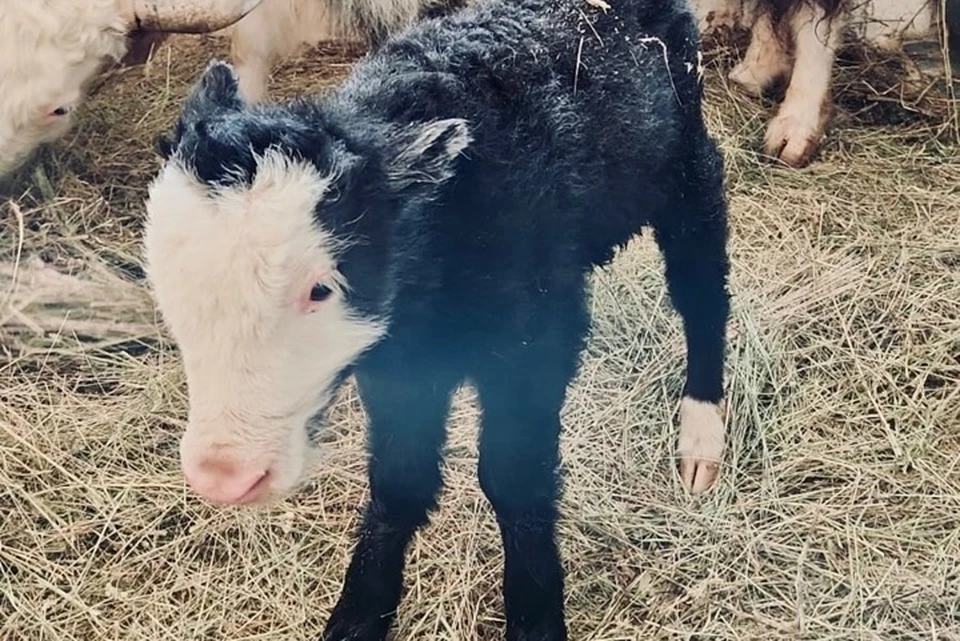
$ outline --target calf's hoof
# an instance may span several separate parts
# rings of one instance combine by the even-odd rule
[[[567,633],[565,625],[562,621],[558,622],[545,623],[540,625],[508,625],[506,636],[506,641],[567,641]]]
[[[684,398],[681,403],[680,412],[680,425],[677,451],[680,457],[680,474],[682,482],[688,491],[695,494],[701,493],[711,488],[719,475],[724,445],[724,423],[719,405],[690,398]]]
[[[818,148],[823,136],[823,118],[817,114],[810,115],[792,114],[788,112],[779,114],[769,123],[764,141],[764,149],[765,153],[791,167],[798,168],[806,166]]]
[[[372,620],[367,620],[360,622],[348,620],[344,617],[333,616],[329,621],[323,634],[321,641],[385,641],[389,630],[391,619],[387,617],[383,617]]]

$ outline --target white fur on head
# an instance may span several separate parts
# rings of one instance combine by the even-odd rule
[[[162,315],[182,353],[190,402],[188,426],[181,444],[184,470],[196,469],[204,458],[225,450],[241,468],[268,470],[272,495],[292,490],[304,474],[308,444],[306,422],[330,400],[331,388],[340,372],[382,336],[386,328],[379,321],[356,316],[342,298],[346,284],[336,268],[337,240],[317,223],[313,213],[332,182],[307,163],[295,162],[272,150],[260,158],[252,185],[221,188],[206,187],[177,162],[169,162],[149,189],[144,245],[148,278]],[[321,302],[310,302],[310,290],[315,282],[328,286],[333,293]]]
[[[118,10],[117,0],[86,0],[82,2],[0,2],[0,177],[13,171],[40,145],[60,138],[71,128],[73,113],[83,100],[89,83],[98,73],[104,60],[119,60],[127,50],[125,19]]]

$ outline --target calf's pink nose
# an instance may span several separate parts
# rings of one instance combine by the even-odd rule
[[[211,501],[220,503],[239,504],[252,502],[264,495],[268,488],[268,472],[264,469],[253,468],[244,465],[228,456],[218,453],[203,458],[194,466],[184,466],[184,472],[187,482],[198,494]]]

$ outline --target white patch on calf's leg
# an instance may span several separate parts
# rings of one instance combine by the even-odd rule
[[[725,427],[720,407],[716,404],[685,397],[681,400],[680,413],[680,424],[677,451],[680,458],[680,473],[684,486],[693,493],[700,493],[710,488],[718,477],[723,455],[725,435]]]
[[[827,19],[821,9],[805,4],[791,17],[790,24],[794,37],[795,59],[790,83],[777,115],[768,126],[764,143],[765,152],[790,166],[800,167],[806,164],[819,145],[832,110],[829,91],[836,51],[840,44],[847,17],[843,11]]]
[[[168,163],[149,190],[144,244],[148,278],[165,322],[182,353],[190,403],[188,426],[182,442],[183,467],[202,488],[217,483],[203,469],[233,469],[248,476],[267,469],[272,493],[291,491],[305,471],[308,449],[306,423],[327,404],[338,374],[384,334],[382,321],[358,316],[346,303],[342,293],[347,285],[335,268],[340,242],[315,220],[315,210],[332,182],[308,163],[294,162],[273,151],[260,158],[253,184],[215,189],[203,184],[175,162]],[[309,294],[316,274],[330,274],[331,296],[305,314],[301,297]],[[228,499],[233,492],[225,486],[208,492],[216,500]],[[212,465],[212,457],[229,460]]]

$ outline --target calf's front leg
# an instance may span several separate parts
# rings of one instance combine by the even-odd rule
[[[565,641],[567,637],[564,612],[564,575],[555,538],[559,489],[559,436],[561,428],[559,414],[563,402],[567,375],[573,368],[572,364],[556,366],[557,360],[548,358],[528,367],[505,360],[503,370],[490,372],[476,380],[482,408],[479,471],[481,488],[495,510],[504,552],[503,590],[507,641]]]
[[[358,388],[369,418],[369,469],[370,497],[339,600],[328,622],[323,637],[323,641],[384,641],[401,598],[405,550],[416,530],[427,522],[442,483],[440,464],[450,398],[457,381],[447,378],[425,378],[394,372],[371,373],[361,370],[357,372]]]
[[[687,350],[686,383],[680,407],[680,422],[677,449],[681,479],[687,491],[701,493],[711,488],[719,475],[725,443],[725,429],[722,411],[724,358],[726,326],[729,313],[729,296],[726,290],[729,264],[726,248],[727,230],[727,210],[724,198],[722,163],[705,131],[690,133],[690,158],[680,172],[682,182],[673,203],[653,219],[656,239],[664,258],[666,280],[672,303],[682,318]]]

